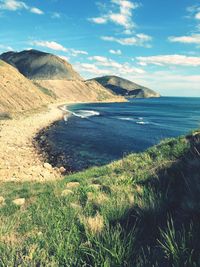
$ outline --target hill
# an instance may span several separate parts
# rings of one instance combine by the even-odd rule
[[[106,101],[110,102],[115,101],[115,102],[124,101],[124,97],[117,96],[110,92],[100,84],[98,82],[94,81],[88,81],[76,80],[72,81],[64,80],[35,80],[34,82],[39,86],[48,90],[52,91],[60,100],[68,102],[89,102]]]
[[[199,159],[200,141],[200,135],[198,132],[188,136],[164,141],[160,144],[142,153],[129,155],[121,160],[102,167],[89,169],[85,171],[67,176],[63,179],[54,182],[36,183],[31,182],[21,183],[14,182],[1,184],[0,191],[0,212],[1,216],[0,233],[0,266],[88,266],[116,266],[125,267],[134,266],[138,267],[145,266],[199,266],[200,258],[199,236],[200,232],[199,222],[200,214],[200,190],[199,173],[200,163]]]
[[[55,55],[35,50],[27,50],[29,51],[15,52],[11,52],[3,53],[0,58],[6,62],[19,70],[25,77],[29,79],[39,88],[45,93],[47,92],[52,98],[52,96],[58,100],[56,101],[77,102],[85,102],[108,101],[124,101],[123,97],[118,97],[109,91],[96,81],[84,81],[81,77],[72,67],[68,62]]]
[[[130,81],[117,76],[105,76],[101,77],[98,77],[91,80],[95,80],[115,94],[127,97],[138,98],[145,98],[156,97],[160,97],[160,94],[150,89]]]
[[[36,86],[29,80],[25,77],[15,68],[1,60],[0,61],[0,112],[1,114],[5,113],[20,112],[38,108],[52,101],[52,98],[48,94],[49,92],[44,93]]]
[[[28,51],[15,52],[11,52],[3,53],[0,58],[16,68],[26,77],[33,80],[36,79],[42,80],[46,80],[50,79],[52,80],[56,79],[56,80],[60,79],[69,80],[80,80],[82,79],[78,73],[74,71],[71,65],[66,61],[55,55],[35,50],[26,50]]]

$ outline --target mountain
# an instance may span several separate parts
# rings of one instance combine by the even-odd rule
[[[3,53],[0,57],[1,62],[0,77],[1,81],[0,88],[0,112],[19,112],[25,110],[35,109],[48,103],[56,101],[77,102],[118,101],[124,101],[124,98],[115,95],[110,91],[109,91],[96,81],[84,81],[81,77],[72,67],[67,61],[55,55],[35,50],[30,50],[28,51]]]
[[[69,80],[35,80],[34,82],[39,86],[48,90],[54,93],[57,97],[60,100],[68,102],[97,102],[101,101],[116,102],[121,102],[126,100],[123,97],[114,95],[113,93],[109,91],[104,87],[102,85],[95,81]]]
[[[49,80],[47,79],[55,80],[59,79],[70,80],[83,80],[80,76],[72,67],[67,61],[59,57],[52,54],[39,51],[35,50],[28,50],[20,52],[7,52],[0,55],[0,59],[15,67],[26,77],[33,80],[37,79],[40,80]]]
[[[101,84],[101,85],[105,87],[115,94],[127,97],[138,98],[145,98],[156,97],[160,97],[160,94],[150,89],[130,81],[117,76],[105,76],[101,77],[98,77],[90,80],[94,80]]]
[[[15,68],[1,60],[0,61],[0,114],[5,113],[20,112],[33,109],[38,108],[52,101],[52,97],[51,97],[43,92],[29,80],[25,77]],[[48,91],[45,92],[48,93]]]

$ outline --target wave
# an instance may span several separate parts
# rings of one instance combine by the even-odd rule
[[[66,123],[68,120],[68,115],[64,115],[64,116],[63,118]]]
[[[121,120],[130,121],[136,121],[136,119],[135,118],[127,117],[118,117],[117,119]]]
[[[145,125],[150,124],[148,121],[137,121],[136,124]]]
[[[68,111],[67,106],[65,105],[61,106],[60,105],[60,109],[65,112],[66,111]]]
[[[84,118],[86,118],[94,116],[99,116],[100,114],[99,112],[92,110],[79,110],[75,112],[72,112],[73,115],[77,117]]]
[[[131,121],[137,123],[135,124],[146,125],[151,123],[147,121],[146,120],[145,122],[143,117],[134,118],[130,117],[117,117],[117,119],[127,121]]]

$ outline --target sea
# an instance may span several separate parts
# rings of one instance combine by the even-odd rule
[[[47,133],[50,146],[54,154],[65,156],[68,162],[65,162],[70,170],[75,171],[79,171],[94,166],[100,166],[121,158],[131,153],[136,153],[141,152],[167,138],[175,137],[188,134],[193,130],[200,128],[200,98],[172,97],[160,97],[162,98],[138,99],[129,99],[128,102],[120,103],[101,103],[79,104],[64,106],[63,108],[69,110],[71,114],[70,118],[65,115],[64,119],[56,123],[53,127],[49,128]]]

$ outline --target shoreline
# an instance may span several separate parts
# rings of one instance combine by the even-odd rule
[[[13,182],[35,181],[39,182],[52,181],[63,178],[63,176],[66,172],[65,168],[61,166],[60,169],[56,167],[52,167],[47,160],[49,158],[44,156],[45,147],[42,152],[35,143],[35,139],[39,133],[50,127],[65,116],[70,116],[70,111],[61,109],[65,105],[67,108],[69,105],[87,103],[89,102],[68,102],[64,102],[49,104],[47,110],[39,111],[33,114],[26,116],[18,116],[10,120],[0,120],[0,182]],[[116,99],[103,102],[107,103],[119,102]],[[103,103],[101,102],[94,102],[97,103]]]
[[[59,179],[62,177],[60,173],[49,165],[43,158],[41,154],[36,149],[33,141],[35,136],[42,129],[61,119],[63,116],[63,111],[58,107],[65,104],[64,103],[56,104],[50,104],[47,111],[40,112],[26,117],[21,117],[6,121],[0,121],[0,182],[14,181],[18,182],[31,181],[42,181]]]

